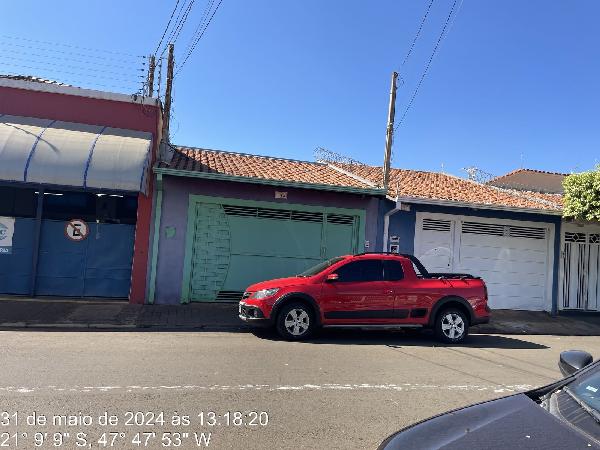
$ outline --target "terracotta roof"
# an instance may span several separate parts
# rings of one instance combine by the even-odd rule
[[[552,175],[567,176],[568,174],[556,172],[552,172],[539,170],[535,169],[520,168],[499,176],[495,177],[487,182],[489,183],[493,183],[516,174],[523,173],[532,173]]]
[[[561,195],[546,194],[493,187],[443,173],[429,172],[392,168],[390,174],[389,195],[393,197],[404,197],[448,201],[452,201],[477,205],[494,205],[506,207],[556,211],[562,209],[562,199]],[[360,177],[375,183],[381,183],[382,177],[382,167],[335,164],[339,167]]]
[[[319,163],[221,151],[196,148],[176,147],[170,164],[163,163],[158,167],[180,170],[251,178],[256,179],[345,187],[364,189],[372,189],[376,188],[372,183],[360,181],[349,175],[342,173],[326,164]]]

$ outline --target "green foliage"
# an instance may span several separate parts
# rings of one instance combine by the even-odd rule
[[[594,221],[600,221],[600,165],[598,165],[595,170],[581,173],[572,174],[568,176],[563,180],[564,194],[564,204],[563,217],[579,220]]]

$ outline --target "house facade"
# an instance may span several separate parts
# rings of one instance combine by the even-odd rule
[[[430,271],[469,273],[484,278],[488,287],[490,308],[555,311],[558,299],[561,205],[536,194],[489,186],[446,174],[411,170],[391,169],[389,191],[382,210],[382,250],[386,251],[415,254]],[[366,180],[374,182],[381,178],[381,168],[364,166],[342,167]]]
[[[143,303],[145,299],[152,206],[153,180],[150,170],[156,159],[161,127],[161,110],[157,100],[113,93],[82,89],[32,77],[16,77],[2,76],[0,80],[0,226],[3,236],[0,255],[0,294],[36,296],[128,298],[130,302]]]
[[[148,301],[157,304],[167,304],[203,301],[238,301],[249,284],[268,279],[295,275],[328,258],[339,255],[374,250],[378,245],[380,218],[379,210],[384,191],[325,164],[203,149],[176,148],[170,161],[161,163],[155,170],[157,177],[157,207],[152,255],[152,263]]]

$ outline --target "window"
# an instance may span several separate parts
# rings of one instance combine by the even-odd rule
[[[399,261],[391,260],[383,260],[384,272],[384,281],[398,281],[403,279],[404,277],[402,265]]]
[[[340,261],[344,259],[343,257],[336,257],[318,264],[310,268],[298,275],[298,276],[303,277],[309,277],[315,275],[319,273]]]
[[[343,282],[358,282],[379,281],[383,281],[383,265],[381,260],[371,259],[367,260],[364,260],[352,262],[345,265],[336,270],[336,272],[339,276],[338,281]]]
[[[32,218],[36,217],[37,201],[37,195],[34,189],[27,189],[8,187],[0,187],[0,216]]]

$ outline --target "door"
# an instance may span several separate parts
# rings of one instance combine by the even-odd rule
[[[488,287],[490,308],[498,309],[550,310],[553,260],[553,224],[524,221],[507,220],[458,215],[418,213],[415,237],[415,254],[430,272],[460,272],[482,277]]]
[[[417,218],[417,223],[419,240],[418,257],[429,272],[451,272],[453,263],[454,230],[456,223],[454,220],[439,218],[434,218],[425,216]]]
[[[348,263],[339,268],[335,272],[338,276],[337,280],[324,283],[320,303],[325,319],[343,323],[372,323],[387,322],[394,317],[394,298],[390,283],[384,281],[383,272],[383,264],[381,260],[371,259],[365,259]]]
[[[85,239],[77,242],[67,238],[65,231],[66,221],[44,219],[42,223],[36,284],[37,295],[57,296],[126,298],[129,294],[135,230],[135,225],[124,224],[88,223],[89,233]]]
[[[202,197],[202,201],[194,202],[190,220],[192,221],[189,262],[189,272],[184,276],[183,301],[238,301],[249,285],[265,280],[293,276],[330,257],[353,253],[358,249],[360,232],[361,212],[349,209],[347,214],[342,214],[342,209],[331,211],[326,208],[287,204],[283,205],[264,202],[249,202],[224,199],[215,200]]]
[[[563,228],[560,275],[559,308],[565,310],[569,309],[591,311],[600,311],[600,226],[596,225],[580,226],[573,224],[563,224]]]

